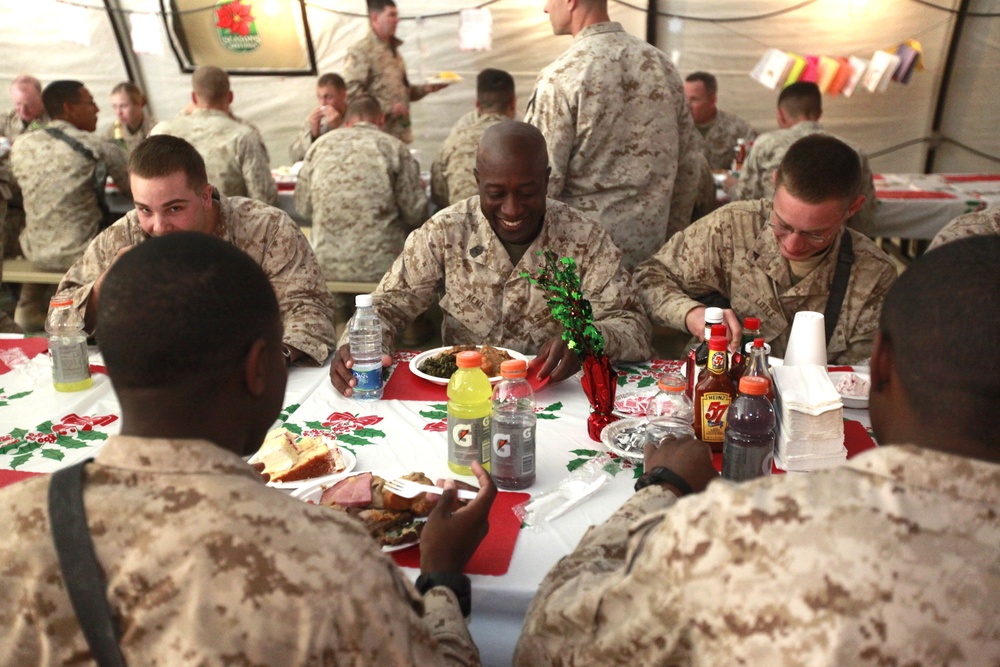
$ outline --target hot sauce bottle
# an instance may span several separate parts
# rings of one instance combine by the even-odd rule
[[[709,444],[713,452],[722,452],[728,410],[736,394],[736,390],[727,372],[727,339],[723,336],[713,336],[709,341],[709,354],[706,372],[702,374],[694,390],[694,399],[695,415],[694,426],[695,436]]]

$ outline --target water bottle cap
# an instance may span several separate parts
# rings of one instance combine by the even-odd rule
[[[460,368],[477,368],[482,366],[482,355],[477,351],[465,351],[463,352],[459,352],[456,356],[456,365]]]
[[[740,379],[739,386],[740,393],[756,396],[761,396],[766,395],[770,386],[770,382],[767,378],[759,376],[745,376]]]
[[[705,322],[710,324],[713,323],[721,323],[723,320],[723,309],[716,307],[707,307],[705,313]]]
[[[759,330],[761,326],[761,322],[760,318],[754,317],[748,317],[744,319],[744,328],[750,330]]]
[[[658,388],[663,391],[682,392],[686,390],[686,381],[679,373],[669,372],[663,374],[658,381]]]
[[[517,359],[512,359],[501,362],[501,376],[505,378],[522,378],[526,377],[527,369],[527,364],[525,360]]]
[[[360,294],[355,296],[355,306],[359,308],[366,307],[371,307],[373,304],[372,294]]]
[[[61,307],[72,306],[73,302],[72,298],[67,297],[63,296],[55,296],[50,299],[50,307]]]

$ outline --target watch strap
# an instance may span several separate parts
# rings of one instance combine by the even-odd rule
[[[434,587],[443,586],[452,590],[458,600],[461,611],[464,617],[468,617],[471,612],[471,580],[464,574],[452,572],[423,573],[416,579],[415,586],[422,595]]]
[[[690,485],[682,476],[668,468],[664,467],[656,467],[641,475],[636,482],[634,487],[637,492],[642,489],[653,484],[670,484],[679,490],[682,496],[690,494],[694,491]]]

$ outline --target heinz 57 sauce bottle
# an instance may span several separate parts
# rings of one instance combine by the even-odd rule
[[[695,397],[694,404],[695,412],[694,429],[696,437],[710,444],[713,452],[722,452],[728,410],[736,394],[735,387],[727,372],[727,339],[723,337],[712,337],[709,342],[709,354],[706,372],[702,374],[695,388]]]

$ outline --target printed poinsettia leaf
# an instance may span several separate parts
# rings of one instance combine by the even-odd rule
[[[55,444],[64,448],[71,449],[77,449],[89,447],[90,445],[86,442],[75,438],[71,436],[59,436],[56,440]]]
[[[46,448],[40,451],[42,457],[58,461],[63,461],[65,454],[59,450]]]
[[[88,441],[89,440],[106,440],[109,436],[104,433],[96,431],[82,431],[82,430],[75,433],[75,437],[80,440]]]
[[[27,462],[32,458],[32,454],[27,454],[25,455],[21,455],[13,458],[10,464],[10,469],[15,470],[22,465]]]
[[[367,428],[358,429],[354,431],[354,435],[358,437],[367,438],[385,438],[386,434],[381,430],[365,427]]]
[[[373,445],[373,443],[366,439],[349,434],[338,434],[333,437],[339,442],[342,442],[350,445],[361,446]]]

